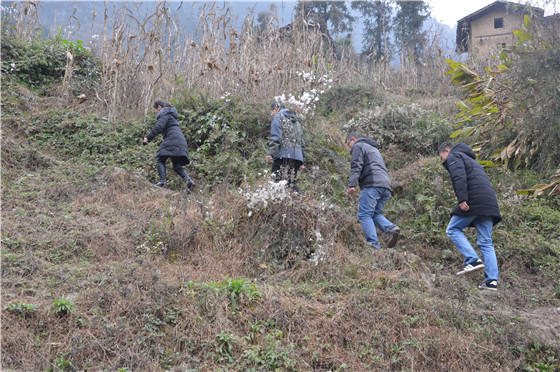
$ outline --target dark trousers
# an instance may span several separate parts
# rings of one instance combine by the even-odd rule
[[[166,183],[166,168],[165,164],[169,156],[158,156],[157,159],[157,166],[160,182]],[[179,163],[179,158],[171,157],[171,159],[173,166],[173,170],[183,179],[187,180],[188,176],[187,172],[183,168]]]
[[[296,181],[297,173],[299,169],[303,163],[299,160],[283,158],[277,158],[273,160],[272,171],[272,177],[275,182],[280,182],[278,181],[284,180],[288,181],[288,185],[293,186],[296,191],[299,191],[295,185]]]

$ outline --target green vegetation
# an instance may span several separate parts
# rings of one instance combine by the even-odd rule
[[[243,297],[249,301],[249,305],[251,305],[253,300],[261,296],[254,284],[249,283],[242,279],[230,279],[222,282],[212,283],[196,283],[191,281],[185,284],[185,288],[191,291],[190,293],[194,295],[195,294],[206,297],[210,291],[214,293],[224,295],[230,299],[231,303],[231,308],[234,314],[239,311],[239,303]]]
[[[380,147],[394,146],[407,153],[428,156],[432,155],[435,149],[450,136],[451,127],[447,119],[439,117],[435,114],[423,108],[418,103],[391,102],[362,111],[356,115],[346,124],[341,127],[343,132],[358,131],[366,134],[376,139]]]
[[[12,313],[18,315],[19,318],[27,317],[34,313],[37,310],[38,306],[34,304],[23,303],[15,301],[3,307],[5,308],[3,309]]]
[[[70,360],[71,359],[65,359],[69,356],[65,355],[60,355],[59,357],[54,360],[53,364],[49,365],[47,369],[48,372],[60,371],[65,372],[70,372],[75,370]]]
[[[553,175],[552,182],[538,185],[522,193],[527,194],[560,193],[560,152],[557,144],[560,140],[560,105],[558,101],[558,94],[560,62],[560,41],[554,34],[537,33],[533,21],[525,14],[523,29],[514,31],[520,41],[511,51],[504,50],[499,57],[499,62],[485,68],[485,75],[476,73],[463,64],[447,59],[450,67],[449,73],[454,84],[459,85],[466,94],[465,98],[456,103],[462,111],[456,117],[457,126],[462,127],[451,135],[455,137],[460,135],[473,137],[491,158],[512,168],[535,168]],[[541,129],[546,122],[546,130]]]
[[[268,370],[273,370],[294,371],[297,364],[294,354],[295,345],[284,346],[280,340],[283,336],[282,332],[276,331],[271,334],[267,334],[264,338],[263,345],[255,345],[245,351],[244,356],[245,360],[243,366],[247,371]]]
[[[101,67],[100,63],[83,44],[81,40],[74,42],[63,39],[60,34],[52,39],[36,38],[29,42],[22,42],[12,35],[3,31],[1,44],[2,70],[3,78],[11,78],[36,90],[43,89],[50,84],[62,81],[69,68],[75,77],[76,84],[75,89],[82,88],[92,88],[98,82]]]
[[[54,300],[50,309],[50,313],[58,316],[63,317],[76,313],[76,306],[73,300],[64,296],[63,295],[60,299]]]
[[[265,136],[267,117],[266,105],[258,107],[241,102],[241,98],[229,97],[216,100],[207,95],[194,91],[186,91],[174,103],[180,113],[180,121],[191,146],[190,155],[193,165],[200,175],[212,183],[220,181],[239,185],[247,176],[263,166],[262,158],[255,150],[257,144],[253,140]]]

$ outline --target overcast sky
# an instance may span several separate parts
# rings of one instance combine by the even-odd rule
[[[451,27],[455,27],[458,20],[494,2],[494,0],[470,0],[466,1],[448,0],[427,0],[431,8],[431,13],[432,17],[445,24]]]

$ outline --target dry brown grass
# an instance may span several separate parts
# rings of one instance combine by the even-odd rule
[[[259,367],[246,354],[267,348],[273,355],[286,357],[295,370],[333,370],[345,368],[352,371],[421,370],[455,371],[480,370],[515,370],[525,357],[516,348],[531,341],[526,329],[535,327],[525,322],[534,307],[534,296],[545,296],[554,290],[533,291],[536,274],[513,276],[520,264],[515,256],[505,260],[500,268],[506,273],[499,295],[490,298],[476,291],[477,278],[457,278],[452,271],[460,259],[442,260],[442,253],[429,242],[416,240],[411,231],[405,231],[398,250],[368,250],[355,215],[355,198],[331,210],[313,191],[287,201],[254,211],[250,217],[246,198],[227,186],[193,192],[155,188],[141,174],[116,168],[91,169],[78,161],[64,161],[42,149],[35,148],[36,158],[27,153],[35,144],[18,135],[16,122],[11,123],[2,147],[2,367],[18,370],[44,370],[59,357],[69,359],[77,370],[113,370],[126,367],[130,370],[198,369],[205,372],[225,368],[239,371]],[[405,193],[424,166],[438,161],[433,158],[417,160],[391,172]],[[241,295],[234,309],[228,292],[223,290],[229,280],[241,280],[254,285],[260,296],[250,299]],[[76,313],[64,318],[49,313],[52,303],[65,295],[77,304]],[[316,231],[320,231],[328,256],[316,265],[308,259],[311,248],[317,249]],[[38,305],[38,311],[22,317],[4,307],[15,302]],[[316,171],[320,192],[330,193],[338,187],[321,169]],[[336,142],[343,141],[328,122],[316,122],[313,129]],[[219,350],[219,334],[232,335],[232,361]],[[396,148],[387,148],[384,155],[394,159],[406,156]],[[548,322],[541,339],[553,339]],[[332,159],[327,156],[319,163],[323,169]],[[421,213],[419,205],[405,213]],[[241,185],[248,192],[259,185]],[[496,230],[497,238],[509,233],[503,230]],[[539,315],[551,309],[541,306]]]
[[[268,335],[278,330],[276,352],[294,349],[288,353],[298,370],[331,370],[346,365],[347,370],[393,370],[398,369],[452,371],[514,369],[516,360],[502,345],[519,341],[506,316],[492,315],[506,334],[478,334],[462,323],[461,318],[484,321],[487,311],[471,308],[469,297],[459,295],[468,288],[455,289],[435,283],[430,272],[416,255],[387,251],[372,252],[364,248],[356,221],[347,217],[345,212],[321,211],[319,202],[304,197],[265,208],[249,217],[245,198],[225,189],[212,195],[155,189],[143,179],[119,169],[109,169],[105,173],[67,178],[57,169],[38,171],[35,180],[24,180],[16,187],[20,172],[5,172],[2,235],[19,242],[20,250],[12,248],[3,263],[2,304],[15,301],[38,304],[39,310],[25,319],[7,311],[2,312],[3,367],[24,370],[43,370],[59,356],[66,356],[77,369],[122,368],[133,370],[160,370],[166,365],[210,371],[228,362],[219,358],[216,337],[223,332],[234,335],[232,353],[235,371],[249,367],[242,363],[244,351],[256,346],[265,347]],[[213,290],[211,283],[225,282],[230,278],[254,283],[261,296],[254,299],[240,298],[238,311],[234,311],[229,297]],[[329,250],[327,258],[316,265],[306,259],[309,241],[319,229]],[[78,311],[69,317],[58,317],[48,313],[52,301],[64,295],[75,300]],[[254,324],[261,324],[262,333],[246,344],[242,341]],[[282,258],[275,258],[273,252],[283,252]],[[188,282],[198,283],[200,287],[189,287]],[[154,241],[165,242],[164,250]],[[291,239],[274,239],[285,235]]]

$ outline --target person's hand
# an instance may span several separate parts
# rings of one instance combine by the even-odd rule
[[[305,166],[302,164],[299,169],[301,171],[305,169]]]
[[[143,142],[145,144],[149,143],[148,142],[148,141],[147,137],[144,137]]]
[[[459,204],[461,210],[466,212],[466,210],[467,212],[470,208],[466,201],[464,201]]]
[[[273,159],[272,160],[272,156],[268,155],[267,155],[265,159],[267,163],[271,163]]]
[[[356,188],[355,187],[351,187],[348,189],[348,193],[352,195],[353,194],[356,192]]]

